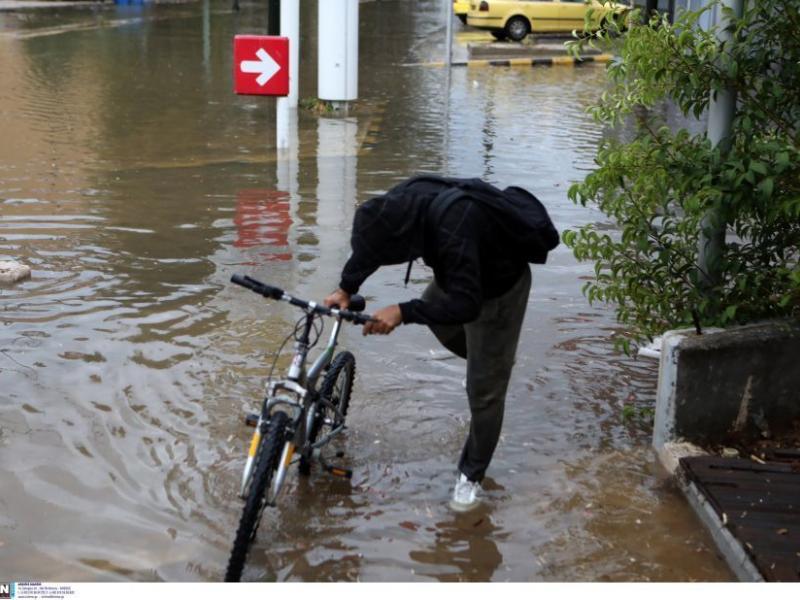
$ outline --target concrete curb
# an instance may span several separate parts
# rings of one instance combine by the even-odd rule
[[[450,64],[454,67],[483,67],[488,66],[511,67],[562,66],[579,66],[592,63],[605,64],[614,59],[612,55],[603,54],[578,58],[566,56],[500,59],[476,59],[464,61],[455,61]],[[435,62],[415,63],[405,64],[405,66],[445,67],[446,63],[442,61],[433,61]]]
[[[666,471],[670,477],[677,479],[681,473],[680,466],[680,460],[683,458],[697,456],[705,456],[709,454],[697,446],[688,442],[668,442],[662,446],[654,449],[658,460],[661,465]]]
[[[505,44],[501,43],[481,44],[469,43],[467,47],[467,59],[501,59],[546,57],[570,55],[563,43],[559,44],[545,43],[537,43],[533,45]],[[585,47],[581,49],[582,56],[593,56],[605,54],[600,48]]]
[[[684,481],[679,476],[678,481],[680,487],[691,507],[709,532],[728,565],[741,582],[764,582],[764,579],[741,544],[724,525],[713,508],[693,483]]]
[[[672,441],[656,449],[657,460],[666,470],[671,480],[675,482],[695,514],[710,534],[717,548],[736,577],[743,582],[764,582],[763,577],[741,544],[726,527],[711,505],[693,482],[687,480],[680,463],[680,458],[707,455],[708,453],[691,443],[682,441]]]

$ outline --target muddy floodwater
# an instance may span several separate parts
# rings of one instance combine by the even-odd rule
[[[545,203],[560,230],[604,218],[599,212],[570,203],[567,186],[586,175],[602,133],[584,111],[605,85],[603,66],[539,68],[459,68],[448,79],[443,69],[410,64],[442,58],[442,1],[361,3],[360,101],[352,116],[333,118],[302,110],[290,152],[275,155],[275,101],[232,94],[232,35],[265,32],[265,4],[244,2],[237,15],[226,1],[157,6],[105,6],[0,12],[0,260],[17,259],[33,267],[33,279],[0,291],[0,579],[214,581],[222,577],[241,508],[237,489],[250,432],[241,416],[257,407],[271,358],[299,315],[290,306],[266,301],[227,282],[233,273],[246,273],[313,300],[333,289],[348,251],[349,231],[355,206],[414,173],[440,173],[526,187]],[[588,305],[579,290],[593,267],[577,263],[563,244],[537,268],[508,399],[503,435],[485,485],[485,503],[472,514],[457,516],[446,507],[468,422],[463,362],[444,353],[426,328],[404,325],[391,336],[363,338],[355,327],[344,331],[342,343],[357,355],[358,369],[347,435],[335,444],[355,473],[350,482],[315,472],[307,480],[292,472],[279,507],[266,513],[244,577],[254,581],[380,581],[727,580],[732,577],[678,492],[660,478],[649,448],[648,412],[655,398],[656,364],[615,354],[610,338],[616,329],[612,308]],[[381,269],[362,289],[372,309],[418,296],[431,275],[419,265],[405,289],[403,267]],[[316,96],[316,3],[302,2],[301,98]],[[485,34],[456,27],[456,54]]]

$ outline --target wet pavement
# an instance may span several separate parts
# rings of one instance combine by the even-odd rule
[[[500,185],[523,185],[543,200],[561,230],[603,217],[592,209],[576,207],[566,197],[567,187],[589,170],[602,133],[584,112],[603,87],[603,67],[460,69],[448,80],[443,69],[396,66],[443,57],[441,2],[373,2],[361,4],[360,104],[352,117],[332,119],[301,111],[295,151],[279,158],[274,151],[274,100],[232,95],[231,42],[234,33],[264,33],[263,7],[249,2],[233,14],[227,1],[165,6],[109,6],[0,13],[0,260],[19,259],[33,267],[33,279],[0,292],[0,576],[20,580],[221,580],[241,506],[236,494],[248,436],[240,415],[257,405],[270,358],[299,315],[227,284],[232,272],[245,272],[309,298],[321,298],[338,282],[355,205],[410,175],[422,172],[484,177]],[[398,580],[730,580],[731,575],[677,491],[659,478],[650,450],[646,412],[655,396],[656,366],[615,354],[610,338],[616,327],[611,308],[588,305],[579,290],[593,267],[577,263],[563,245],[534,274],[534,283],[507,405],[504,433],[486,483],[486,501],[474,514],[454,515],[446,506],[467,424],[463,362],[445,355],[424,327],[404,326],[390,337],[363,338],[352,328],[342,338],[359,360],[348,435],[338,444],[355,472],[351,483],[315,473],[307,480],[292,474],[280,506],[265,517],[244,577],[253,581]],[[403,267],[382,269],[363,288],[372,309],[419,295],[430,275],[418,266],[406,290]],[[302,3],[301,97],[315,96],[315,3]],[[455,32],[461,54],[473,33]]]

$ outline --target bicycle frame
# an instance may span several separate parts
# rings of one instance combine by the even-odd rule
[[[341,315],[336,315],[327,344],[307,372],[306,366],[310,349],[310,336],[313,325],[315,304],[309,303],[302,334],[296,344],[294,353],[286,379],[271,381],[267,387],[266,394],[251,442],[241,482],[240,497],[246,498],[256,456],[273,407],[280,405],[289,409],[292,421],[292,439],[286,442],[280,460],[278,469],[273,479],[271,492],[266,499],[268,505],[273,505],[281,489],[296,449],[300,447],[304,451],[311,451],[322,446],[344,430],[343,415],[337,414],[342,423],[313,444],[311,448],[305,449],[306,435],[318,410],[317,403],[323,402],[338,414],[338,409],[319,397],[316,387],[320,375],[330,364],[334,355],[342,320]]]

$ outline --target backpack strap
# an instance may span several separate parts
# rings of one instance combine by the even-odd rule
[[[431,201],[427,211],[425,223],[426,232],[426,236],[429,240],[448,208],[461,198],[466,196],[463,190],[456,186],[453,186],[441,192]],[[410,277],[413,262],[413,259],[409,261],[404,282],[407,288]]]
[[[465,191],[458,187],[454,186],[439,193],[431,202],[428,208],[426,219],[426,233],[431,233],[439,223],[447,210],[458,200],[466,196]]]

